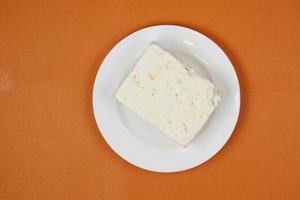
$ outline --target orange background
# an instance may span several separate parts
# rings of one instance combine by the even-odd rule
[[[20,1],[10,0],[1,0],[0,7],[0,199],[113,199],[232,199],[300,199],[300,105],[300,1],[187,1],[152,1],[144,4],[140,1],[129,0],[120,2],[115,0],[105,1],[53,0],[49,1],[37,0]],[[242,105],[239,121],[232,137],[223,149],[214,157],[203,165],[181,173],[165,174],[149,172],[135,167],[118,157],[109,147],[100,135],[94,120],[91,102],[93,82],[99,65],[107,53],[117,42],[130,33],[144,27],[158,24],[177,24],[193,28],[207,35],[219,44],[229,56],[237,71],[241,83]]]

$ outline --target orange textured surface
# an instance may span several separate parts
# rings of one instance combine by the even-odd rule
[[[1,0],[0,6],[0,200],[21,199],[126,199],[244,199],[299,199],[300,193],[300,61],[300,1],[217,1],[153,1],[143,4],[139,1],[104,1],[54,0],[50,1],[34,0],[23,1]],[[225,147],[215,157],[199,167],[181,173],[163,174],[145,171],[131,165],[117,156],[108,146],[100,135],[93,117],[91,101],[93,82],[99,65],[107,53],[117,42],[130,33],[144,27],[158,24],[176,24],[190,27],[203,33],[217,42],[229,56],[237,71],[241,83],[242,103],[240,118],[235,132]]]

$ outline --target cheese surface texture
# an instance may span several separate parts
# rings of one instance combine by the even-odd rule
[[[181,62],[168,52],[152,42],[148,47],[136,64],[135,68],[123,82],[115,94],[118,101],[137,114],[151,123],[158,128],[166,135],[182,146],[187,146],[193,138],[197,135],[212,113],[220,100],[220,96],[216,92],[214,84],[202,77],[194,70]]]

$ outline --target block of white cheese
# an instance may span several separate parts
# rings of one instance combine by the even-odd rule
[[[140,116],[148,121],[161,130],[161,132],[168,136],[182,146],[187,146],[193,138],[197,135],[208,119],[217,105],[220,97],[216,91],[213,83],[206,79],[201,77],[197,72],[177,59],[172,55],[157,45],[153,43],[148,46],[144,53],[137,62],[133,70],[120,86],[116,93],[116,97],[118,101]]]

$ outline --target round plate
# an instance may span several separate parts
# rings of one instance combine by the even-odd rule
[[[94,84],[93,97],[93,108],[96,121],[102,135],[106,141],[115,152],[124,159],[134,165],[147,170],[159,172],[175,172],[190,169],[203,163],[209,159],[214,155],[222,148],[229,138],[236,124],[238,118],[240,106],[240,92],[238,79],[234,69],[231,63],[223,51],[211,40],[198,32],[185,27],[170,25],[159,25],[142,29],[129,35],[118,43],[108,54],[101,65]],[[215,111],[206,125],[191,143],[185,148],[176,144],[149,123],[124,107],[117,102],[114,95],[117,89],[133,68],[137,60],[151,42],[155,42],[162,47],[177,57],[178,59],[196,69],[204,76],[214,82],[221,91],[221,100]]]

